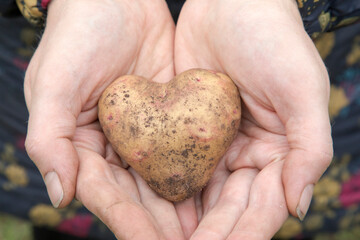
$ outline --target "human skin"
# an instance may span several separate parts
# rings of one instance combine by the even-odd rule
[[[329,165],[332,157],[332,143],[328,113],[329,81],[326,69],[313,43],[306,33],[295,1],[285,0],[262,1],[258,0],[187,0],[183,8],[177,24],[175,43],[175,59],[176,73],[195,67],[210,69],[228,74],[238,86],[243,102],[241,126],[237,138],[221,161],[208,185],[201,194],[177,207],[186,237],[193,240],[244,239],[269,240],[279,229],[290,213],[303,220],[310,203],[314,185]]]
[[[54,0],[50,3],[45,31],[27,70],[24,84],[26,101],[29,113],[28,131],[26,141],[26,150],[44,178],[51,201],[55,207],[64,207],[75,197],[102,220],[114,233],[118,239],[185,239],[173,204],[157,196],[134,171],[125,169],[127,166],[117,156],[106,140],[97,121],[97,102],[102,92],[113,80],[122,75],[129,74],[141,75],[158,82],[168,81],[174,76],[173,53],[174,24],[165,2],[161,0],[148,1],[108,0],[101,1],[93,0]]]
[[[96,0],[61,1],[55,0],[50,3],[45,32],[27,71],[25,82],[25,96],[30,115],[26,145],[26,149],[43,176],[52,202],[57,207],[64,207],[75,197],[108,225],[119,239],[269,239],[280,227],[289,213],[298,216],[299,210],[305,215],[312,186],[329,164],[332,154],[332,149],[327,109],[329,86],[326,70],[311,41],[305,32],[295,3],[289,0],[258,1],[210,0],[188,0],[181,13],[176,32],[175,52],[173,56],[174,26],[164,1]],[[243,102],[242,124],[238,136],[220,163],[207,188],[195,198],[175,205],[162,199],[152,192],[136,173],[119,160],[101,132],[96,117],[97,110],[96,105],[102,91],[117,77],[126,74],[135,74],[161,82],[170,80],[175,74],[174,59],[177,73],[195,67],[210,69],[225,73],[231,77],[239,88]],[[307,190],[304,204],[299,204],[305,185]]]

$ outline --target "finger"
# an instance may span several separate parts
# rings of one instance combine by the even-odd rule
[[[103,157],[105,157],[107,153],[105,149],[106,141],[105,137],[101,130],[98,122],[94,122],[94,123],[86,125],[87,126],[78,127],[76,128],[74,136],[72,138],[72,142],[76,149],[78,148],[82,148],[90,150],[97,153],[98,154]]]
[[[274,234],[278,231],[288,216],[288,211],[286,205],[281,176],[282,169],[284,161],[278,161],[271,164],[258,173],[251,187],[249,201],[249,203],[245,211],[226,240],[236,240],[240,239],[255,240],[267,240],[272,238]]]
[[[225,162],[222,158],[217,166],[211,178],[202,193],[202,205],[203,215],[206,215],[210,209],[212,209],[217,202],[222,192],[224,186],[227,180],[231,173],[227,168]]]
[[[88,124],[97,120],[98,116],[98,107],[95,105],[96,106],[86,110],[84,109],[82,109],[82,111],[79,115],[77,119],[77,126],[83,126]]]
[[[332,157],[332,145],[329,127],[329,129],[322,129],[320,133],[319,130],[312,130],[306,133],[306,126],[303,125],[304,129],[302,133],[298,133],[296,139],[290,143],[291,149],[285,160],[283,175],[283,181],[288,205],[290,213],[301,220],[303,220],[309,207],[312,197],[314,186],[330,164]]]
[[[131,174],[133,175],[139,190],[141,201],[143,205],[151,214],[154,217],[157,224],[164,235],[165,239],[178,240],[184,240],[185,238],[173,203],[168,201],[156,194],[138,174],[132,169],[130,169]]]
[[[108,163],[113,164],[119,166],[121,166],[123,168],[128,168],[129,166],[127,162],[119,157],[119,156],[114,150],[111,144],[108,142],[106,145],[106,157],[105,159]]]
[[[194,196],[193,198],[187,199],[183,201],[176,203],[175,204],[175,209],[176,209],[179,220],[186,239],[189,239],[190,237],[193,233],[198,225],[198,217],[196,205]]]
[[[226,182],[222,189],[221,193],[217,202],[204,216],[197,229],[194,233],[191,238],[193,240],[207,239],[208,240],[215,240],[226,239],[248,205],[248,201],[251,185],[258,171],[254,169],[248,169],[244,168],[234,172],[228,177]]]
[[[115,166],[117,177],[115,177],[107,162],[99,155],[88,150],[82,149],[78,149],[80,160],[80,164],[77,185],[77,197],[85,206],[105,223],[115,235],[118,239],[131,240],[139,240],[148,239],[155,240],[162,239],[161,235],[158,231],[158,227],[154,224],[155,220],[147,210],[140,203],[135,181],[129,173],[124,169]]]
[[[32,97],[31,111],[29,115],[28,130],[25,145],[28,154],[38,168],[44,179],[50,199],[54,207],[64,207],[73,199],[75,191],[76,178],[78,166],[78,158],[77,153],[72,143],[72,137],[75,131],[76,121],[75,117],[68,111],[64,109],[64,105],[50,98],[46,99],[41,99]]]
[[[304,101],[303,105],[308,105],[308,107],[300,112],[295,112],[288,120],[286,124],[287,132],[287,137],[289,144],[290,150],[285,159],[283,175],[283,180],[288,207],[291,214],[302,220],[306,215],[312,196],[314,184],[318,181],[331,162],[333,152],[332,147],[331,129],[327,107],[320,108],[320,107],[315,108],[311,104]]]

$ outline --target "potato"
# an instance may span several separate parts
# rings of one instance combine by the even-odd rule
[[[152,82],[139,76],[129,75],[123,76],[114,81],[103,93],[98,104],[99,110],[98,114],[100,123],[107,138],[119,156],[129,164],[148,184],[155,191],[163,197],[171,201],[179,201],[189,198],[203,189],[211,177],[219,161],[237,134],[241,115],[240,95],[237,88],[230,78],[223,74],[200,69],[192,69],[178,75],[172,80],[164,84]]]

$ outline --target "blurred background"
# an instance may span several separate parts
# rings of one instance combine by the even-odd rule
[[[0,214],[0,240],[33,240],[32,233],[32,229],[30,223],[27,221],[16,218],[7,214]]]

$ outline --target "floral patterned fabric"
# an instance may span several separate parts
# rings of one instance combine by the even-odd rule
[[[16,0],[16,2],[21,12],[32,24],[40,26],[44,24],[46,17],[46,10],[48,5],[51,0]]]
[[[356,0],[297,0],[299,10],[303,20],[305,28],[310,35],[314,37],[318,36],[320,33],[336,29],[350,24],[359,21],[360,17],[360,1]]]
[[[314,197],[307,216],[303,222],[291,217],[286,222],[276,237],[282,239],[306,239],[311,238],[317,240],[356,240],[360,239],[360,21],[360,0],[297,0],[300,12],[303,18],[305,28],[314,41],[329,70],[331,82],[331,96],[329,109],[332,126],[335,156],[332,164],[315,187]],[[46,227],[76,236],[103,239],[114,239],[112,233],[77,201],[72,202],[66,209],[54,209],[49,201],[41,175],[26,154],[24,147],[24,142],[28,115],[23,94],[23,82],[24,74],[39,37],[39,30],[23,19],[13,0],[0,0],[0,7],[0,171],[0,212],[6,212],[29,220],[36,226]],[[39,25],[45,19],[47,0],[17,0],[17,4],[25,17],[32,23]],[[173,16],[177,16],[184,1],[180,0],[168,1]]]

